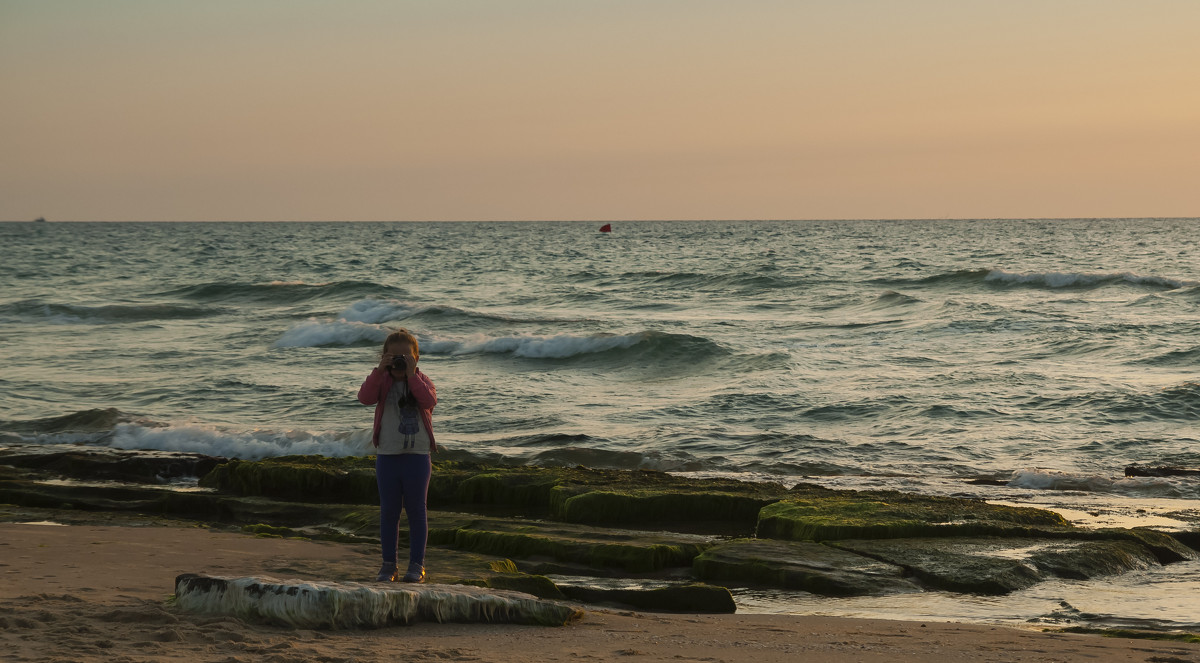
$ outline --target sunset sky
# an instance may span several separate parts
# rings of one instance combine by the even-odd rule
[[[1200,216],[1200,0],[637,0],[203,0],[0,0],[0,220],[435,220],[928,218]]]

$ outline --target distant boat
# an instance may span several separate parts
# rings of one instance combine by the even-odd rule
[[[36,223],[45,223],[47,220],[43,217],[39,217],[33,221]]]
[[[599,232],[606,233],[610,232],[612,231],[611,224],[604,224],[599,230]]]

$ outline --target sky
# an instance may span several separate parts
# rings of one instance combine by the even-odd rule
[[[1200,2],[1193,0],[410,0],[0,0],[0,220],[295,221],[1200,217]]]

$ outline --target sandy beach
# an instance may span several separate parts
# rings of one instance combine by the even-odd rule
[[[932,623],[776,615],[708,615],[662,614],[589,608],[581,621],[561,628],[502,625],[428,623],[375,630],[327,631],[298,630],[246,623],[238,619],[184,614],[168,603],[176,575],[189,572],[229,576],[269,575],[277,578],[360,580],[374,569],[375,554],[369,546],[257,537],[190,527],[59,526],[0,523],[0,648],[11,661],[384,661],[407,660],[524,661],[612,660],[737,661],[1138,661],[1161,663],[1200,661],[1200,645],[1032,631],[980,624]]]

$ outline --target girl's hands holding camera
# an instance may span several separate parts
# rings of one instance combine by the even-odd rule
[[[378,368],[382,370],[391,370],[395,373],[400,373],[407,377],[413,375],[417,361],[418,360],[409,353],[403,353],[397,354],[389,353],[385,353],[381,358]]]

